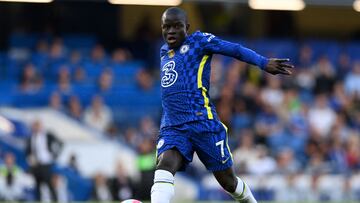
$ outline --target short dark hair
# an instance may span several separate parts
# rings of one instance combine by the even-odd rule
[[[185,20],[186,24],[188,21],[188,19],[186,11],[178,7],[171,7],[167,9],[166,9],[163,14],[163,15],[168,14],[178,15],[182,16]]]

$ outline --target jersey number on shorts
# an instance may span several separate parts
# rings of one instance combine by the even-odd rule
[[[172,85],[176,82],[178,75],[178,73],[174,70],[175,66],[175,61],[171,61],[167,63],[162,67],[162,71],[164,72],[164,76],[162,77],[161,82],[162,87],[168,87]]]
[[[221,152],[221,156],[224,157],[225,156],[224,151],[224,140],[222,140],[218,142],[217,141],[216,146],[220,146]]]

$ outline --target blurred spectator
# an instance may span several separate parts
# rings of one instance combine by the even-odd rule
[[[124,135],[124,141],[130,146],[134,148],[138,148],[137,147],[141,141],[141,136],[140,136],[138,131],[134,128],[130,127],[126,129]]]
[[[320,184],[319,185],[321,174],[317,173],[310,176],[310,184],[308,188],[306,190],[304,194],[305,194],[305,199],[310,202],[315,202],[320,201],[321,197]]]
[[[333,136],[331,140],[327,156],[329,157],[329,159],[333,173],[346,173],[348,169],[348,166],[346,158],[346,152],[343,146],[343,141],[342,143],[341,137],[337,136]]]
[[[62,149],[63,143],[52,134],[44,130],[41,121],[35,120],[31,125],[31,135],[26,144],[26,156],[30,167],[30,171],[33,175],[35,179],[36,185],[35,191],[36,193],[36,200],[39,201],[41,196],[40,191],[41,184],[46,184],[50,191],[52,201],[57,200],[56,192],[51,182],[51,178],[53,174],[53,170],[52,168],[55,161]]]
[[[80,51],[76,50],[73,50],[70,55],[69,58],[69,65],[74,68],[75,67],[80,66],[82,64],[83,58],[83,57]]]
[[[292,135],[301,139],[303,139],[303,143],[305,143],[305,141],[308,137],[309,131],[309,124],[307,118],[308,108],[305,104],[301,103],[298,109],[298,110],[290,112],[288,116],[290,117],[286,120],[288,120],[288,124],[289,130]],[[300,147],[303,149],[303,146]]]
[[[351,135],[352,131],[353,131],[347,123],[347,115],[344,113],[340,113],[342,112],[338,113],[337,117],[330,134],[330,138],[333,139],[339,139],[339,141],[343,142],[348,139],[349,135]],[[341,147],[344,148],[344,146]],[[330,143],[329,145],[331,146]]]
[[[327,57],[323,55],[319,60],[317,64],[316,64],[314,68],[316,72],[315,73],[315,85],[314,90],[315,94],[319,94],[324,93],[328,94],[332,92],[333,91],[333,87],[335,83],[335,72],[333,67],[331,63]]]
[[[255,148],[254,143],[254,136],[253,132],[249,129],[245,129],[241,132],[240,139],[241,139],[239,145],[233,152],[233,156],[235,168],[236,172],[241,174],[248,173],[249,171],[248,167],[250,162],[258,157],[258,152]]]
[[[284,96],[283,105],[285,105],[285,109],[284,107],[280,108],[278,108],[278,112],[282,114],[281,116],[284,117],[288,118],[291,114],[292,113],[298,113],[301,109],[302,102],[300,100],[298,90],[294,88],[290,88],[284,91]],[[285,112],[285,116],[284,114]]]
[[[311,108],[309,109],[308,118],[313,133],[318,134],[321,136],[327,136],[330,132],[331,129],[335,122],[336,118],[336,113],[329,107],[328,102],[326,95],[322,94],[315,97],[315,105]]]
[[[55,110],[60,111],[60,112],[64,110],[64,107],[62,101],[61,95],[57,92],[53,92],[50,96],[49,101],[49,107]]]
[[[57,87],[60,93],[68,95],[72,92],[71,79],[69,67],[65,65],[64,65],[60,67],[58,73],[58,80]]]
[[[48,59],[44,56],[47,56],[49,53],[49,45],[47,41],[48,40],[40,39],[36,44],[35,50],[34,54],[38,56],[41,55],[43,60],[45,61]]]
[[[103,99],[99,96],[97,95],[92,98],[91,106],[86,109],[84,113],[84,121],[87,125],[92,127],[102,132],[106,132],[107,130],[110,126],[112,122],[112,113],[110,109],[106,106],[103,103]]]
[[[4,163],[3,156],[3,152],[1,148],[0,151],[0,165],[3,165]]]
[[[11,153],[6,153],[5,156],[5,162],[4,166],[0,166],[0,200],[9,201],[19,201],[23,199],[24,198],[23,194],[24,186],[21,182],[21,174],[23,173],[21,168],[18,167],[15,162],[15,156]]]
[[[346,154],[347,164],[350,169],[354,171],[359,171],[360,169],[360,137],[359,133],[355,134],[352,134],[347,141],[346,152]]]
[[[131,54],[127,49],[123,48],[118,48],[114,50],[112,54],[112,62],[115,64],[121,64],[125,62],[126,62],[131,59]]]
[[[256,116],[255,130],[256,136],[256,142],[262,144],[268,144],[268,137],[275,132],[280,131],[281,131],[281,125],[279,116],[276,113],[273,108],[272,108],[268,105],[264,104],[263,107],[262,111]]]
[[[231,119],[232,128],[231,128],[235,135],[241,130],[245,128],[250,128],[252,124],[253,120],[253,117],[249,112],[245,102],[243,98],[238,97],[235,101],[234,111],[233,115]]]
[[[63,39],[58,37],[52,43],[50,47],[50,56],[51,62],[55,64],[65,60],[66,52],[66,51],[65,47],[63,43]]]
[[[54,174],[51,179],[51,183],[53,186],[56,194],[57,200],[57,202],[64,203],[70,202],[69,201],[69,195],[68,195],[66,179],[60,175],[58,174]]]
[[[106,53],[103,46],[100,44],[96,44],[91,51],[91,62],[96,65],[102,65],[100,66],[106,65]]]
[[[133,189],[132,183],[129,177],[123,167],[121,162],[120,161],[117,165],[115,177],[111,178],[109,181],[112,197],[112,199],[116,201],[120,201],[132,198],[134,194]]]
[[[271,76],[267,76],[269,77],[266,77],[267,81],[267,85],[262,90],[260,94],[261,94],[261,98],[263,102],[269,105],[273,108],[277,109],[278,108],[282,105],[284,98],[284,94],[282,90],[281,89],[281,83],[280,78]]]
[[[300,69],[296,75],[294,76],[296,81],[297,86],[302,90],[309,91],[309,92],[312,91],[312,90],[315,85],[315,78],[314,74],[311,71],[311,69]]]
[[[23,92],[27,93],[31,93],[39,91],[42,86],[42,80],[40,76],[37,72],[36,69],[33,64],[26,64],[24,68],[21,75],[20,80],[20,90]]]
[[[306,141],[305,149],[306,161],[309,161],[312,156],[316,154],[318,154],[325,155],[326,151],[326,144],[325,139],[327,139],[316,134],[311,134]],[[308,164],[307,162],[306,164]]]
[[[257,94],[261,91],[259,87],[255,84],[249,81],[246,81],[242,86],[241,92],[241,96],[245,103],[248,111],[250,112],[248,113],[254,114],[258,113],[260,108],[260,103],[259,94]]]
[[[216,107],[217,111],[217,113],[221,121],[228,127],[231,121],[232,111],[232,103],[228,104],[223,100],[219,101]]]
[[[153,119],[149,116],[146,116],[142,118],[140,122],[140,132],[143,138],[144,137],[149,138],[154,140],[158,137],[156,137],[159,130],[156,126]]]
[[[101,173],[99,172],[95,175],[94,180],[94,187],[92,193],[92,201],[105,202],[109,202],[113,200],[111,194],[109,187],[108,188],[106,177]]]
[[[139,150],[138,148],[139,154],[137,161],[138,169],[139,169],[141,177],[141,183],[138,185],[137,190],[137,195],[136,195],[138,199],[146,200],[150,200],[150,198],[151,188],[153,183],[154,173],[156,165],[156,159],[154,149],[155,148],[154,143],[151,139],[146,138],[140,143],[139,144]]]
[[[339,111],[344,111],[348,110],[351,106],[351,104],[352,100],[347,96],[344,88],[344,84],[341,82],[337,82],[334,86],[334,88],[332,94],[331,102],[332,106],[334,109],[335,110],[341,112]]]
[[[313,52],[312,48],[308,45],[304,44],[306,45],[301,46],[300,50],[299,51],[299,58],[297,64],[299,68],[303,69],[307,69],[311,67],[312,65],[313,56]]]
[[[226,84],[221,90],[220,96],[220,100],[217,103],[217,107],[216,105],[218,116],[219,114],[220,119],[225,125],[230,126],[230,123],[232,115],[232,110],[235,94],[234,95],[235,90],[231,86],[230,84]]]
[[[236,90],[240,85],[241,74],[243,73],[243,70],[245,70],[245,63],[241,62],[237,60],[232,60],[232,62],[230,63],[225,76],[226,81],[225,82],[228,87],[228,88]]]
[[[310,159],[307,164],[305,169],[305,173],[312,174],[322,174],[331,172],[331,167],[329,163],[328,162],[327,163],[323,154],[318,152],[316,152],[311,154]]]
[[[68,168],[74,172],[78,174],[80,174],[79,168],[78,167],[77,156],[75,154],[71,154],[68,164]]]
[[[144,91],[149,91],[153,89],[154,85],[153,77],[152,76],[148,70],[144,69],[141,69],[137,72],[136,77],[137,83],[141,90]]]
[[[214,55],[211,62],[211,68],[212,66],[210,78],[211,87],[209,91],[210,97],[214,100],[218,100],[220,95],[220,92],[222,84],[223,77],[223,73],[225,69],[222,59],[220,55]]]
[[[346,76],[347,73],[350,72],[351,68],[351,61],[349,55],[345,53],[342,53],[339,55],[337,67],[336,79],[340,81],[343,81]]]
[[[284,177],[286,182],[285,183],[285,184],[278,183],[275,187],[275,201],[279,201],[296,202],[303,201],[307,198],[305,198],[303,192],[304,192],[303,190],[302,192],[297,183],[297,175],[295,174],[291,174]]]
[[[69,100],[68,107],[68,112],[69,116],[75,119],[80,121],[82,118],[82,107],[80,102],[77,96],[73,95],[72,95]]]
[[[351,181],[355,179],[351,176],[346,176],[344,179],[344,184],[342,192],[342,198],[340,198],[344,201],[353,201],[357,199],[356,197],[356,193],[357,193],[355,188],[354,185],[351,184]]]
[[[104,93],[108,92],[112,89],[113,85],[113,74],[111,70],[109,69],[107,69],[103,71],[99,77],[98,82],[98,89],[99,93]]]
[[[262,176],[260,175],[266,175],[274,173],[276,170],[276,161],[270,156],[269,156],[267,147],[262,145],[257,145],[256,147],[257,153],[257,157],[249,161],[248,168],[248,173]]]
[[[86,84],[87,80],[87,75],[85,70],[82,66],[78,66],[74,69],[73,76],[73,80],[75,84]]]
[[[118,142],[125,141],[121,138],[123,138],[122,131],[120,131],[119,126],[114,122],[112,123],[111,124],[107,130],[107,134],[109,139],[114,141]]]
[[[282,150],[277,154],[277,166],[276,173],[287,175],[294,174],[300,171],[301,166],[299,162],[295,159],[294,155],[294,151],[290,148],[286,148]]]
[[[353,67],[352,72],[348,73],[345,79],[345,89],[349,97],[360,97],[360,62],[356,62]]]

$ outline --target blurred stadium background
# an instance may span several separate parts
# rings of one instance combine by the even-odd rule
[[[51,175],[44,177],[52,186],[60,202],[81,201],[117,201],[130,198],[148,200],[155,164],[155,145],[161,113],[161,105],[159,87],[159,48],[162,42],[160,31],[160,17],[166,6],[124,5],[140,3],[178,5],[187,10],[191,24],[191,31],[199,29],[245,45],[268,57],[289,57],[296,67],[291,77],[275,77],[262,73],[258,69],[226,57],[216,56],[213,60],[211,83],[211,95],[221,118],[230,128],[230,144],[233,152],[236,172],[248,182],[258,200],[279,202],[360,201],[360,12],[360,1],[348,0],[183,0],[166,1],[68,0],[48,0],[41,4],[0,1],[0,200],[36,201],[34,170],[30,170],[40,156],[46,164],[51,164]],[[178,202],[195,201],[230,201],[228,197],[195,156],[194,162],[185,173],[177,173],[175,198]],[[30,156],[27,146],[34,147],[37,143],[28,141],[34,134],[53,134],[61,147],[54,150],[54,165],[48,151],[35,149],[37,156]],[[50,201],[52,193],[46,185],[41,185],[41,201]]]

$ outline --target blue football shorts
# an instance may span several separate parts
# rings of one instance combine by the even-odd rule
[[[233,163],[232,155],[228,143],[227,127],[219,121],[214,119],[215,120],[203,120],[190,122],[176,126],[165,127],[160,130],[160,134],[157,141],[157,158],[164,152],[170,149],[176,149],[181,153],[184,158],[185,162],[180,170],[185,170],[186,166],[192,161],[194,152],[196,152],[199,158],[209,171],[219,171],[227,169],[231,167]]]

